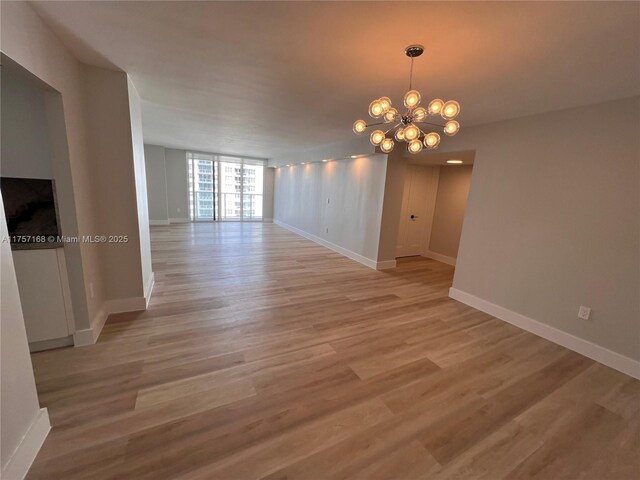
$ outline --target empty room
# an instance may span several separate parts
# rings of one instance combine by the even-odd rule
[[[2,480],[197,480],[330,480],[507,479],[628,480],[640,478],[640,2],[166,1],[4,1],[0,1],[0,340],[0,463]]]

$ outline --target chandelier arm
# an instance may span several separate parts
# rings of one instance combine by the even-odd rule
[[[393,130],[402,125],[402,123],[401,122],[391,127],[385,132],[385,137],[386,135],[386,134]]]
[[[445,125],[442,125],[434,123],[421,121],[414,121],[414,123],[422,123],[427,124],[433,126],[442,127],[443,129]]]

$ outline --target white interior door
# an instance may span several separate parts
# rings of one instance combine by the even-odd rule
[[[439,167],[424,167],[411,164],[407,166],[397,244],[396,256],[401,257],[423,255],[428,248],[437,191],[437,185],[439,173]]]

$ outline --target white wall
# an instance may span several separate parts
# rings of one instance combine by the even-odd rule
[[[139,254],[141,258],[142,277],[144,289],[143,294],[148,305],[154,281],[154,275],[152,269],[149,222],[149,210],[147,196],[147,185],[141,109],[141,99],[131,79],[127,75],[127,80],[131,134],[133,150],[133,159],[139,238]]]
[[[50,118],[50,124],[60,128],[65,126],[66,146],[59,142],[57,150],[60,157],[66,149],[66,158],[58,158],[58,162],[66,164],[69,175],[66,181],[71,188],[66,198],[74,199],[75,214],[64,216],[65,208],[61,209],[61,220],[63,231],[68,235],[93,235],[97,233],[96,228],[97,206],[92,184],[91,155],[85,140],[87,131],[85,119],[82,68],[26,2],[2,2],[1,47],[4,53],[61,94],[64,104],[64,118]],[[104,298],[102,283],[102,267],[99,253],[100,245],[85,243],[69,249],[71,254],[65,256],[71,263],[68,267],[74,305],[74,316],[78,327],[89,327],[89,319],[94,317],[101,309]],[[85,286],[88,282],[94,285],[94,297],[86,295]]]
[[[128,84],[128,76],[124,73],[84,65],[85,107],[87,112],[88,141],[92,148],[93,172],[93,183],[99,200],[97,230],[103,236],[128,235],[128,242],[100,243],[100,256],[103,267],[103,278],[107,300],[126,300],[144,297],[141,245],[137,205],[135,166]]]
[[[53,161],[49,139],[50,134],[47,119],[47,113],[45,91],[37,81],[19,72],[19,67],[9,61],[5,61],[2,70],[1,106],[3,122],[1,132],[0,174],[5,177],[54,179]]]
[[[60,234],[70,235],[68,228],[76,232],[75,215],[62,109],[58,94],[10,59],[3,55],[2,64],[2,113],[0,175],[6,177],[51,179],[55,181],[55,193]],[[34,343],[45,341],[39,348],[52,348],[49,340],[58,339],[55,345],[72,344],[69,337],[76,331],[72,306],[74,302],[69,300],[71,291],[67,271],[81,264],[78,245],[68,244],[63,249],[72,256],[69,260],[60,249],[19,250],[14,252],[14,262],[30,348],[38,348]],[[75,303],[80,305],[79,311],[86,310],[86,304],[83,300],[84,290],[81,277],[74,279],[81,285],[73,289]],[[53,277],[46,275],[53,272]],[[62,120],[62,128],[58,125]]]
[[[389,154],[386,168],[385,179],[383,207],[379,240],[378,261],[390,263],[392,266],[396,257],[397,241],[400,224],[403,197],[404,193],[405,180],[407,172],[407,162],[403,155],[402,150],[397,148]]]
[[[640,217],[639,212],[640,158],[640,97],[626,99],[464,129],[447,144],[452,148],[476,148],[476,155],[453,288],[490,303],[537,321],[628,358],[640,360]],[[586,321],[576,318],[579,305],[593,307],[591,319]]]
[[[66,194],[59,200],[70,208],[60,207],[62,230],[67,235],[93,235],[119,233],[129,235],[132,242],[122,250],[109,244],[85,242],[65,246],[76,327],[87,330],[89,337],[97,333],[90,328],[105,317],[106,300],[121,294],[128,295],[133,289],[143,294],[140,254],[140,245],[136,205],[133,153],[126,74],[81,65],[54,35],[27,2],[3,2],[0,31],[1,52],[26,69],[55,91],[45,97],[51,149],[54,159],[54,177]],[[1,322],[2,362],[1,446],[3,477],[22,478],[48,430],[48,420],[38,406],[11,255],[7,244],[2,244]],[[9,462],[8,456],[24,437],[16,459]],[[6,226],[3,214],[1,222],[4,234]]]
[[[440,166],[437,187],[437,193],[428,250],[445,256],[455,258],[457,257],[467,199],[471,181],[472,166]]]
[[[378,257],[378,244],[380,232],[386,169],[386,155],[372,155],[367,157],[321,163],[315,163],[277,168],[275,174],[274,214],[275,221],[287,225],[367,259],[375,265]],[[299,159],[304,160],[303,152]]]
[[[263,210],[263,218],[266,220],[272,220],[274,216],[274,200],[275,178],[275,168],[270,168],[264,167],[264,174],[263,179],[264,183]]]
[[[130,242],[121,244],[81,242],[75,247],[65,247],[65,256],[72,261],[69,272],[76,326],[96,334],[107,314],[115,309],[129,309],[131,298],[144,300],[135,175],[127,80],[126,73],[82,65],[74,58],[26,2],[4,2],[2,6],[1,44],[2,52],[61,94],[50,102],[64,106],[62,119],[52,114],[47,117],[51,129],[57,129],[66,136],[66,143],[57,140],[52,146],[56,159],[54,170],[67,168],[68,178],[63,178],[69,188],[63,201],[72,201],[76,215],[61,215],[62,230],[68,235],[127,235]]]
[[[78,230],[64,113],[61,95],[5,55],[2,55],[2,144],[0,160],[0,175],[21,178],[45,178],[54,180],[60,232],[66,236],[78,236]],[[64,247],[64,255],[69,284],[74,319],[73,332],[76,326],[80,329],[89,327],[82,257],[79,243],[66,243]]]
[[[187,168],[186,159],[186,151],[178,149],[166,148],[165,153],[166,176],[167,182],[167,194],[169,217],[170,221],[174,222],[183,221],[189,221],[189,209]]]
[[[23,478],[47,432],[49,423],[45,411],[41,412],[38,400],[30,356],[10,245],[5,242],[0,242],[0,379],[0,463],[2,471],[1,478],[14,479]],[[0,197],[0,238],[8,235],[2,199]]]
[[[167,223],[169,218],[167,194],[167,182],[165,160],[165,148],[161,146],[145,144],[144,147],[146,174],[149,217],[149,222]]]

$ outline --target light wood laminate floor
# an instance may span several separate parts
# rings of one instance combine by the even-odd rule
[[[96,345],[33,354],[33,361],[41,404],[48,408],[53,427],[30,472],[29,479],[371,479],[510,478],[631,479],[639,473],[640,382],[447,297],[454,268],[430,259],[407,259],[392,271],[377,272],[272,224],[228,223],[152,227],[152,250],[156,284],[148,311],[110,316]]]

